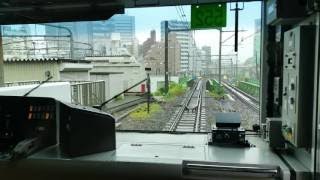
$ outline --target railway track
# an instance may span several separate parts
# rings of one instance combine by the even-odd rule
[[[106,108],[107,112],[111,113],[111,114],[121,111],[125,110],[134,106],[136,106],[143,103],[147,102],[147,98],[143,97],[140,98],[136,99],[135,99],[118,105]],[[151,100],[152,102],[154,101],[152,100]]]
[[[141,97],[127,102],[110,107],[107,107],[106,110],[109,113],[113,115],[116,119],[116,126],[117,128],[120,124],[121,126],[121,120],[128,116],[128,115],[134,111],[138,108],[140,104],[145,103],[147,102],[147,98],[143,97]],[[151,99],[151,103],[152,102],[155,100]]]
[[[222,84],[228,91],[234,95],[242,102],[252,109],[257,112],[259,112],[260,107],[259,105],[259,101],[257,99],[250,95],[231,85],[225,82],[222,82]]]
[[[205,104],[205,100],[203,99],[203,95],[205,92],[205,80],[200,79],[202,80],[197,81],[193,87],[189,91],[186,95],[186,97],[182,102],[180,107],[175,111],[171,117],[171,118],[164,129],[164,131],[177,132],[206,132],[207,130],[206,115],[205,107],[204,109]]]

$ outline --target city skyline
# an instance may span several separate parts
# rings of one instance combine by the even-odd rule
[[[161,36],[161,21],[168,20],[185,20],[190,21],[191,11],[191,6],[172,6],[168,7],[140,8],[126,9],[125,14],[135,16],[136,18],[136,35],[139,42],[144,42],[148,38],[150,30],[156,30],[157,34],[156,40],[160,40]],[[245,2],[243,10],[239,12],[239,29],[247,31],[239,33],[239,53],[238,51],[239,62],[245,62],[249,58],[254,56],[253,52],[254,38],[253,38],[255,31],[255,20],[261,18],[261,2]],[[212,29],[208,30],[194,30],[194,36],[197,47],[210,46],[213,54],[218,54],[219,40],[219,34],[218,30]],[[222,30],[229,31],[233,31],[235,22],[234,21],[234,11],[231,11],[230,8],[234,8],[234,3],[228,3],[227,22],[227,27]],[[233,54],[233,49],[232,45],[234,44],[233,37],[224,44],[228,46],[223,46],[222,53],[225,54]],[[233,33],[223,33],[223,39],[227,39],[229,37],[233,35]],[[245,39],[245,42],[241,42],[241,39]],[[242,3],[240,3],[240,7],[242,7]],[[185,15],[183,18],[181,14]]]
[[[125,14],[121,15],[116,15],[105,21],[93,21],[99,24],[112,24],[114,18],[123,16],[132,17],[134,20],[131,29],[133,29],[132,34],[127,34],[127,39],[131,39],[128,36],[132,36],[132,47],[127,46],[125,47],[131,48],[131,52],[135,51],[137,55],[138,47],[134,47],[134,43],[138,43],[142,45],[144,41],[148,38],[150,30],[155,30],[157,33],[156,40],[160,40],[161,34],[161,22],[165,20],[173,21],[188,21],[190,18],[190,6],[175,6],[171,7],[141,8],[126,9]],[[245,3],[244,8],[239,14],[240,21],[239,25],[239,29],[246,30],[245,32],[239,32],[239,50],[238,55],[239,63],[245,62],[248,59],[254,57],[253,47],[254,45],[255,29],[256,19],[260,19],[260,2],[253,2],[249,3]],[[211,29],[213,30],[198,30],[190,32],[195,40],[197,47],[207,46],[211,47],[212,54],[218,54],[219,45],[218,40],[219,34],[217,30]],[[233,54],[233,50],[234,38],[228,38],[234,34],[232,33],[223,33],[223,39],[230,39],[223,44],[222,54]],[[39,35],[45,35],[45,26],[41,25],[26,25],[29,29],[30,34]],[[234,12],[229,9],[233,7],[229,3],[228,10],[227,27],[223,30],[234,30]],[[120,29],[109,27],[104,30],[110,32],[114,30],[117,31]],[[78,36],[82,36],[84,34],[74,33]],[[77,22],[77,24],[86,23],[90,23],[88,22]],[[99,45],[99,48],[104,47],[104,45]]]

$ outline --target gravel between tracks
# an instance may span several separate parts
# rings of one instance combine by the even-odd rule
[[[220,112],[240,112],[241,114],[241,126],[245,128],[246,129],[252,129],[252,125],[254,124],[258,124],[259,122],[259,113],[258,113],[254,111],[235,97],[231,97],[234,99],[227,98],[220,100],[216,100],[213,98],[207,93],[206,98],[207,115],[208,121],[211,125],[216,122],[215,121],[215,113]]]
[[[233,100],[229,98],[227,98],[220,100],[216,100],[207,93],[206,92],[205,101],[206,101],[205,106],[206,110],[207,120],[208,127],[211,127],[215,122],[215,113],[220,112],[240,112],[242,120],[240,125],[246,129],[252,129],[252,124],[259,124],[259,114],[248,107],[243,103],[236,98],[232,96]],[[180,96],[172,101],[159,103],[163,110],[153,114],[149,119],[143,120],[133,120],[128,116],[121,120],[120,124],[116,129],[123,130],[139,130],[160,131],[164,128],[177,107],[183,100],[184,96]]]
[[[170,118],[174,111],[181,102],[183,100],[184,96],[180,96],[175,99],[171,101],[167,102],[159,102],[159,105],[163,108],[161,109],[163,110],[153,114],[150,118],[143,120],[135,120],[131,118],[128,116],[125,118],[121,120],[121,124],[119,125],[117,129],[122,130],[133,130],[160,131],[164,128],[166,124],[170,119]]]

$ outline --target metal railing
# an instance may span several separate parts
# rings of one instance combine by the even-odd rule
[[[103,103],[106,99],[106,92],[105,81],[101,80],[102,81],[70,81],[71,87],[71,103],[76,104],[78,104],[86,106],[90,106],[99,105]],[[41,81],[34,80],[36,81],[27,81],[13,82],[9,82],[5,83],[5,87],[20,86],[27,85],[40,84]],[[61,81],[49,81],[52,82],[63,82]]]
[[[99,105],[105,101],[106,97],[105,81],[96,81],[94,82],[88,82],[71,84],[71,95],[72,103],[74,104],[78,104],[82,105],[89,106]]]
[[[26,81],[12,82],[8,82],[4,83],[5,88],[6,87],[19,86],[27,85],[40,84],[40,81],[36,80],[32,81]]]

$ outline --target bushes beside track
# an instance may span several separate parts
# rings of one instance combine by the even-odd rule
[[[154,96],[164,96],[165,100],[169,101],[174,99],[178,96],[180,96],[184,94],[186,90],[186,84],[184,83],[179,83],[179,84],[172,82],[169,86],[169,90],[167,94],[165,93],[165,89],[163,88],[159,88],[154,94]]]
[[[145,104],[140,105],[134,112],[130,113],[129,117],[134,120],[141,121],[145,120],[151,117],[153,113],[159,112],[164,110],[162,108],[159,104],[155,103],[151,103],[150,106],[150,111],[148,114],[147,107],[147,103],[143,103]]]
[[[225,91],[223,87],[215,80],[208,80],[206,84],[206,90],[208,90],[210,95],[215,99],[219,100],[224,98],[225,94]]]

